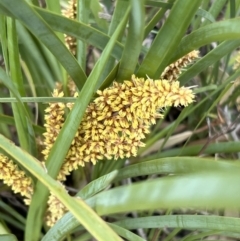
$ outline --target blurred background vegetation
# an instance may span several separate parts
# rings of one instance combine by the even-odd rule
[[[48,241],[53,240],[81,241],[86,240],[130,240],[135,241],[179,240],[183,241],[202,240],[240,240],[240,221],[239,217],[240,199],[240,148],[239,133],[240,55],[239,51],[240,41],[240,0],[161,0],[77,0],[74,19],[63,16],[70,4],[65,0],[1,0],[0,5],[0,136],[0,151],[11,159],[34,180],[35,185],[34,194],[30,206],[25,206],[20,195],[13,193],[9,187],[0,182],[0,240]],[[196,94],[195,102],[184,109],[180,107],[168,108],[164,109],[165,117],[152,126],[151,132],[143,142],[147,145],[138,150],[138,156],[116,160],[101,160],[95,165],[89,163],[70,174],[65,183],[69,196],[55,179],[58,173],[88,105],[95,97],[96,89],[105,89],[115,81],[120,82],[131,79],[132,74],[146,78],[159,79],[165,68],[193,50],[199,50],[199,57],[189,65],[183,68],[178,80],[182,86],[191,86]],[[56,86],[61,86],[65,95],[56,100],[63,103],[76,101],[72,111],[66,114],[67,119],[51,150],[45,165],[42,158],[45,108],[55,100],[51,94]],[[49,190],[70,210],[50,230],[46,225],[44,219]],[[69,89],[69,79],[73,80],[79,92],[79,98],[72,98]],[[68,48],[65,43],[65,35],[72,36],[75,45]]]

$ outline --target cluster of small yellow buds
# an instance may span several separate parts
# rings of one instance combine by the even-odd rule
[[[166,67],[162,74],[161,75],[161,79],[166,79],[169,81],[173,81],[177,80],[182,71],[182,68],[186,67],[191,63],[192,63],[197,57],[198,59],[199,51],[194,50],[181,58],[175,62]]]
[[[30,205],[31,199],[33,192],[33,182],[31,178],[26,176],[25,172],[19,169],[17,165],[10,159],[6,156],[0,153],[0,179],[3,180],[4,184],[5,184],[11,187],[14,193],[19,193],[25,198],[24,201],[26,205]]]
[[[190,88],[180,87],[179,81],[170,82],[166,80],[157,80],[138,78],[133,74],[131,80],[127,80],[122,83],[113,82],[113,85],[102,91],[97,91],[98,96],[87,108],[77,132],[71,145],[62,167],[57,178],[60,181],[64,181],[69,174],[80,166],[84,166],[85,162],[91,162],[95,165],[97,161],[104,159],[110,159],[127,158],[137,155],[138,148],[145,145],[141,141],[149,131],[151,125],[156,123],[156,119],[163,117],[162,111],[165,107],[172,106],[186,106],[194,101],[194,94]],[[46,111],[46,125],[47,131],[45,134],[46,141],[44,142],[46,146],[45,155],[47,155],[63,124],[64,120],[63,116],[65,105],[58,103],[50,103],[49,107]],[[48,216],[47,214],[48,225],[52,226],[61,216],[64,206],[60,211],[54,207],[58,201],[52,194],[49,200]],[[64,95],[55,90],[52,96]],[[66,104],[69,109],[73,108],[74,103]]]
[[[88,106],[82,121],[80,125],[58,177],[58,181],[64,181],[67,175],[80,166],[84,166],[84,162],[92,162],[94,165],[98,160],[107,159],[115,159],[136,156],[138,148],[144,146],[144,143],[140,141],[145,138],[145,135],[149,133],[150,126],[156,123],[156,118],[162,118],[161,110],[166,107],[171,106],[186,106],[193,102],[194,94],[190,88],[180,87],[178,81],[172,82],[165,80],[157,80],[138,78],[133,75],[131,81],[125,81],[122,83],[113,83],[113,85],[102,91],[97,91],[98,97]],[[71,109],[74,103],[66,105]],[[52,119],[47,114],[46,120]],[[56,112],[50,111],[50,115]],[[62,120],[62,115],[58,118]],[[54,126],[59,125],[54,122]]]
[[[77,4],[76,0],[69,0],[67,9],[62,11],[63,15],[68,18],[72,19],[76,19],[77,15]],[[76,42],[76,38],[75,38],[71,36],[65,35],[65,39],[66,45],[68,48],[73,54],[74,55],[76,55],[76,47],[77,43]]]
[[[46,214],[46,222],[47,226],[51,227],[67,212],[67,208],[58,200],[58,198],[51,193],[48,200],[48,208]]]
[[[46,160],[53,145],[63,125],[65,120],[64,118],[64,114],[65,104],[58,102],[60,103],[50,103],[48,108],[44,111],[48,114],[45,115],[45,122],[44,127],[46,128],[46,132],[43,134],[45,138],[44,139],[44,144],[45,148],[42,152],[44,156],[45,160]],[[63,92],[58,93],[58,91],[54,89],[53,96],[54,97],[63,97]]]

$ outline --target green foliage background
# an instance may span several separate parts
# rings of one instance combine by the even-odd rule
[[[239,0],[171,0],[167,1],[151,0],[132,0],[102,1],[103,6],[96,0],[78,0],[78,20],[71,20],[61,16],[61,8],[66,7],[66,1],[50,0],[43,1],[31,0],[0,0],[0,26],[2,66],[0,70],[0,148],[36,179],[36,187],[32,202],[27,212],[20,212],[16,206],[4,199],[0,200],[0,207],[3,211],[0,215],[0,240],[22,240],[31,241],[66,240],[70,241],[97,240],[139,240],[201,240],[206,237],[240,239],[239,220],[240,194],[240,171],[239,156],[240,150],[238,114],[235,101],[239,95],[238,81],[240,70],[234,70],[233,66],[240,43],[240,35]],[[166,119],[158,122],[146,140],[146,146],[139,151],[139,156],[128,160],[108,161],[98,162],[96,166],[89,165],[76,171],[71,177],[70,184],[78,191],[75,197],[69,196],[55,179],[88,105],[97,89],[107,87],[115,80],[120,82],[129,78],[134,73],[139,77],[159,78],[164,68],[189,52],[196,49],[200,50],[201,57],[184,71],[179,78],[181,85],[196,85],[196,102],[183,110],[166,110]],[[50,97],[56,81],[62,82],[67,97],[67,78],[68,74],[75,81],[80,93],[52,149],[46,164],[47,172],[44,166],[35,159],[42,160],[38,147],[38,139],[44,131],[44,110],[49,102],[57,101]],[[49,190],[55,194],[70,211],[49,230],[44,225],[43,221]],[[63,33],[77,38],[77,54],[76,59],[65,46]],[[143,42],[151,34],[155,35],[154,41],[149,45],[143,46]],[[62,98],[58,101],[69,102],[72,98]],[[1,185],[1,192],[7,189]],[[40,3],[46,3],[43,9]],[[108,9],[104,13],[103,5]]]

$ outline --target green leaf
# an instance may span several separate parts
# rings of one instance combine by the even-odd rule
[[[212,14],[203,9],[199,8],[196,14],[204,18],[205,18],[211,22],[215,22],[215,20],[213,16],[211,15]]]
[[[82,198],[82,199],[86,199],[89,198],[94,195],[108,187],[115,178],[117,176],[118,172],[119,171],[115,170],[91,182],[84,187],[78,192],[76,196],[78,196]]]
[[[7,223],[15,227],[20,230],[24,231],[25,229],[25,224],[21,223],[13,217],[8,214],[1,213],[0,216],[0,217],[2,221]],[[2,227],[0,225],[0,231]]]
[[[240,167],[234,171],[228,172],[224,170],[205,173],[199,172],[178,176],[172,176],[156,179],[146,182],[139,183],[127,186],[118,187],[101,193],[87,200],[94,208],[99,215],[105,215],[133,211],[161,209],[188,208],[222,208],[226,207],[231,208],[240,208],[240,187],[234,184],[240,182]],[[144,200],[144,202],[139,202],[139,200]]]
[[[11,125],[15,125],[15,121],[14,121],[13,117],[8,116],[0,114],[0,121],[1,123],[5,123]],[[33,128],[36,134],[41,134],[43,133],[45,129],[44,128],[37,125],[33,125]]]
[[[75,21],[54,13],[45,10],[41,8],[36,7],[32,7],[47,23],[54,30],[60,32],[65,33],[68,35],[72,36],[96,47],[103,50],[105,47],[110,38],[109,36],[87,25],[80,22]],[[116,42],[113,50],[111,54],[113,57],[119,60],[121,58],[123,46],[120,42]],[[5,8],[1,6],[0,11],[1,14],[5,14],[6,15],[16,17]]]
[[[157,78],[164,69],[178,46],[180,41],[188,27],[190,22],[202,1],[191,1],[191,2],[183,0],[176,0],[174,4],[166,21],[159,31],[152,44],[138,71],[138,76],[144,76],[148,75],[152,78]]]
[[[158,0],[146,0],[145,3],[145,5],[153,6],[158,7],[164,8],[168,9],[172,7],[172,4],[171,3]]]
[[[109,37],[110,36],[112,35],[127,11],[129,11],[129,9],[130,1],[117,1],[115,7],[111,21],[108,32]],[[107,65],[103,72],[100,80],[103,81],[104,79],[104,85],[105,87],[109,87],[107,86],[111,85],[112,81],[117,75],[117,70],[119,66],[119,61],[116,65],[115,62],[115,58],[113,57],[109,58]],[[124,30],[120,35],[118,39],[119,42],[122,38],[124,34]],[[119,58],[120,58],[122,53],[120,53]],[[103,86],[101,86],[101,90],[103,87]]]
[[[107,191],[104,191],[97,195],[87,199],[87,203],[92,207],[96,207],[96,203],[100,200],[108,205],[108,199],[115,199],[115,211],[119,213],[123,212],[119,209],[125,207],[128,211],[139,210],[140,202],[133,196],[137,195],[139,199],[138,200],[145,200],[141,202],[148,210],[152,208],[153,201],[149,199],[149,194],[155,201],[159,208],[170,208],[170,206],[175,204],[177,207],[181,207],[181,205],[178,206],[178,199],[183,197],[184,194],[181,194],[181,184],[177,184],[177,180],[183,178],[180,176],[174,176],[174,182],[168,188],[168,183],[172,178],[154,180],[156,181],[156,185],[153,190],[150,182],[143,182],[139,184],[135,184],[130,186],[125,186]],[[219,176],[223,172],[231,174],[240,169],[240,163],[214,161],[214,159],[209,159],[193,157],[173,157],[171,158],[164,158],[136,164],[125,167],[118,171],[118,176],[114,179],[117,181],[133,177],[156,174],[173,174],[177,175],[181,174],[188,175],[192,173],[195,177],[200,177],[204,174],[210,178],[214,172],[218,172]],[[67,233],[71,233],[79,224],[78,222],[71,213],[67,213],[58,221],[54,227],[49,230],[42,241],[53,240],[58,240],[64,238]],[[193,197],[196,192],[200,191],[204,192],[206,183],[205,183],[204,178],[200,181],[204,182],[194,184],[194,178],[193,180],[186,178],[186,183],[184,183],[184,190],[189,196],[185,198],[186,202],[191,202],[191,206],[195,203],[190,201],[193,199],[186,199],[190,196]],[[194,188],[193,186],[198,184],[201,185],[202,189],[195,189],[194,194],[191,193]],[[168,206],[167,201],[165,198],[165,193],[169,197],[173,196]],[[106,208],[103,215],[108,214],[108,208]],[[220,185],[218,191],[224,192]],[[209,197],[209,202],[211,202],[211,197]],[[213,192],[210,196],[214,196]],[[135,199],[131,201],[131,197]],[[179,192],[176,194],[173,192]],[[198,197],[202,194],[200,193]]]
[[[68,195],[67,193],[60,183],[49,176],[46,171],[41,164],[41,163],[18,147],[16,146],[7,139],[0,134],[0,147],[30,172],[48,188],[74,215],[86,228],[97,240],[121,240],[116,233],[112,231],[106,223],[85,203],[80,199],[74,198]],[[28,236],[27,240],[30,240],[30,237]],[[31,240],[35,239],[31,236]],[[94,229],[90,228],[94,226]]]
[[[163,228],[167,226],[169,228],[178,228],[196,230],[203,230],[226,231],[231,231],[236,233],[240,233],[239,228],[240,222],[240,218],[224,217],[217,216],[197,215],[164,215],[166,216],[146,217],[137,218],[131,219],[127,219],[113,223],[127,229],[150,228]]]
[[[108,223],[109,226],[117,233],[122,237],[130,241],[143,241],[146,239],[144,239],[128,230],[129,229],[125,229],[114,224]]]
[[[18,241],[16,237],[12,234],[3,234],[5,235],[0,235],[0,240],[3,241]]]
[[[90,5],[91,1],[85,0],[79,0],[77,6],[77,20],[85,24],[88,24],[90,11]],[[87,53],[87,43],[81,40],[76,40],[77,42],[77,50],[76,55],[79,63],[83,70],[85,71],[86,69],[87,57],[86,59]]]
[[[136,64],[137,66],[139,56],[141,51],[144,31],[144,17],[145,19],[144,1],[138,1],[132,0],[131,3],[131,11],[130,15],[128,33],[123,53],[119,67],[118,72],[116,79],[116,81],[121,82],[124,80],[130,79],[132,74],[135,72]]]
[[[62,32],[74,37],[82,40],[89,44],[94,46],[102,50],[104,49],[106,45],[110,38],[109,36],[83,23],[72,20],[56,14],[50,13],[40,8],[34,7],[38,14],[40,14],[47,23],[56,31]],[[116,42],[112,52],[111,54],[114,58],[119,59],[121,58],[122,53],[123,45],[118,42]]]
[[[6,74],[2,68],[0,68],[0,79],[3,83],[11,92],[15,97],[17,99],[21,106],[21,110],[24,111],[25,116],[28,117],[28,113],[22,101],[17,89],[16,88],[13,84],[13,82]]]
[[[164,158],[153,160],[143,162],[128,166],[123,168],[119,170],[118,176],[116,177],[115,181],[117,181],[128,178],[139,176],[149,175],[156,174],[170,174],[168,173],[177,174],[186,173],[199,172],[203,171],[204,172],[212,172],[215,170],[225,170],[229,172],[233,171],[240,167],[240,165],[229,162],[223,162],[219,161],[217,162],[212,159],[192,157],[170,157],[168,158]]]
[[[212,3],[208,11],[211,16],[215,19],[219,16],[220,13],[223,9],[226,4],[227,0],[220,0],[216,1],[212,2]],[[204,26],[209,23],[206,21],[204,21],[202,25],[203,26]]]
[[[236,19],[225,20],[218,22],[213,23],[198,29],[183,38],[180,43],[176,52],[172,58],[171,58],[170,62],[173,62],[180,58],[191,51],[209,43],[216,41],[221,41],[228,40],[239,39],[240,34],[240,30],[238,27],[240,24],[240,19],[238,18],[234,18]]]
[[[185,147],[177,148],[173,148],[170,150],[163,151],[140,159],[142,160],[140,161],[146,161],[158,158],[181,156],[190,156],[199,155],[200,152],[204,154],[208,154],[225,153],[225,154],[229,153],[236,153],[240,152],[240,142],[230,141],[228,142],[216,143],[212,143],[206,146],[204,144],[202,145],[194,145]]]
[[[23,81],[20,64],[18,44],[17,37],[15,20],[13,19],[7,18],[7,37],[8,35],[7,43],[9,66],[10,75],[13,81],[13,83],[17,88],[18,91],[21,96],[25,96],[25,93]],[[23,110],[21,103],[12,103],[12,107],[15,123],[17,129],[18,137],[21,147],[26,150],[31,154],[35,154],[36,152],[35,136],[32,125],[29,115],[26,116],[27,109],[25,108],[26,111]],[[13,96],[12,92],[10,95]]]
[[[14,217],[14,219],[18,221],[23,224],[27,223],[26,222],[26,219],[14,209],[13,208],[2,201],[0,201],[0,207],[6,211],[9,215],[10,217],[10,215]]]
[[[230,52],[237,48],[240,44],[240,40],[229,40],[231,41],[226,41],[220,44],[215,48],[211,51],[201,58],[181,75],[178,80],[180,81],[182,85],[186,84],[188,81],[205,69],[212,65]]]
[[[53,31],[47,24],[30,5],[23,0],[19,0],[16,8],[15,0],[3,0],[0,4],[6,8],[32,32],[40,41],[42,41],[63,66],[75,82],[79,89],[81,89],[86,79],[86,75],[85,74],[75,59],[62,42],[56,35]]]

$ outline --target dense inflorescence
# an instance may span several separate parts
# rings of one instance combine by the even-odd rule
[[[45,217],[47,226],[51,227],[52,226],[67,212],[67,208],[60,202],[56,196],[51,193],[48,200],[48,208]]]
[[[62,11],[63,15],[68,18],[72,19],[76,19],[77,17],[77,4],[76,0],[70,0],[68,4],[68,5],[67,9]],[[68,48],[73,54],[74,55],[76,55],[76,49],[77,43],[76,38],[73,37],[68,35],[65,35],[65,39],[66,45]]]
[[[62,167],[57,178],[60,181],[64,181],[69,174],[80,166],[84,166],[86,162],[91,162],[95,165],[98,160],[109,159],[128,158],[132,156],[136,156],[138,149],[145,144],[141,141],[150,132],[150,126],[156,123],[156,119],[163,118],[163,111],[165,107],[172,106],[186,106],[194,101],[194,94],[190,88],[180,87],[179,82],[177,81],[170,82],[166,80],[157,80],[138,78],[133,74],[131,80],[127,80],[122,83],[113,82],[113,85],[102,91],[97,91],[98,97],[88,105],[85,114],[71,145]],[[47,156],[64,122],[63,116],[65,105],[58,103],[50,103],[46,111],[46,125],[45,141],[46,149],[43,153]],[[63,214],[55,206],[57,201],[55,197],[51,195],[48,203],[49,205],[47,220],[49,226],[54,225],[55,221]],[[68,103],[67,108],[72,109],[74,103]],[[63,96],[55,90],[53,96]]]
[[[72,171],[78,168],[78,166],[84,166],[85,162],[92,162],[94,165],[98,160],[107,159],[115,159],[136,156],[138,148],[145,145],[142,141],[149,132],[150,126],[156,123],[156,119],[163,117],[162,111],[165,107],[172,106],[186,106],[193,102],[194,96],[191,88],[180,87],[178,81],[170,82],[166,80],[157,80],[138,78],[133,75],[131,81],[125,81],[121,84],[116,82],[110,87],[102,91],[97,91],[98,96],[87,108],[86,112],[80,125],[58,177],[58,180],[64,181],[66,176]],[[73,104],[66,105],[71,109]]]
[[[33,182],[31,178],[26,176],[25,172],[19,169],[17,165],[10,159],[6,156],[0,153],[0,179],[3,180],[3,183],[11,187],[14,193],[19,193],[24,197],[24,201],[26,205],[30,205],[31,199],[33,192]]]
[[[188,66],[191,62],[192,63],[197,57],[198,59],[199,51],[194,50],[173,63],[166,67],[161,75],[161,79],[166,79],[169,81],[176,81],[181,73],[183,68]]]
[[[45,122],[44,127],[46,128],[46,132],[43,134],[44,138],[44,144],[45,148],[42,152],[44,156],[45,160],[46,160],[53,145],[63,125],[65,120],[64,118],[64,114],[65,104],[61,103],[50,103],[48,108],[45,109],[46,114],[45,117]],[[60,93],[56,90],[55,89],[52,95],[54,97],[63,97],[63,92],[60,92]]]

